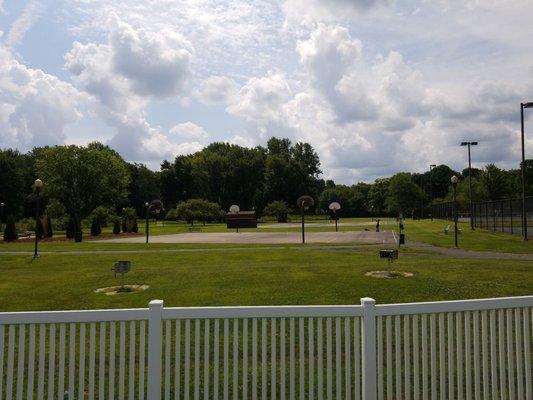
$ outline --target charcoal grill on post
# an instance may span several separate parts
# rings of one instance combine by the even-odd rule
[[[113,270],[116,278],[117,273],[122,275],[121,276],[121,283],[122,281],[121,287],[118,291],[125,291],[124,279],[126,273],[130,272],[131,268],[131,261],[118,261],[114,266]]]

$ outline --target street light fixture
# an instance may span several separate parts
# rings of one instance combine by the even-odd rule
[[[37,221],[39,217],[39,196],[43,186],[43,184],[42,180],[38,179],[36,179],[34,183],[35,203],[35,218],[36,228],[35,232],[34,251],[34,258],[38,258],[38,242],[37,225]]]
[[[457,227],[458,219],[457,207],[456,196],[456,190],[458,181],[458,177],[454,175],[451,177],[451,181],[453,188],[453,195],[454,215],[454,231],[455,247],[458,247],[458,225]]]
[[[469,183],[470,211],[470,225],[472,230],[475,230],[474,226],[473,217],[473,207],[472,186],[472,180],[471,159],[471,146],[477,146],[479,142],[475,141],[471,141],[473,142],[461,142],[461,146],[468,146],[468,150],[469,176]]]
[[[525,194],[526,188],[525,160],[525,145],[524,122],[524,108],[533,108],[533,102],[529,102],[527,103],[521,103],[521,156],[522,160],[521,167],[522,191],[522,216],[523,232],[524,240],[528,240],[528,235],[527,218]]]

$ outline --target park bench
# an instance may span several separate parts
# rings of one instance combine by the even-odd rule
[[[35,233],[31,231],[25,231],[23,232],[18,234],[18,238],[31,238],[31,236]]]
[[[192,226],[190,227],[189,228],[189,232],[201,232],[202,228],[201,230],[201,227]]]
[[[449,224],[445,227],[444,232],[446,234],[448,234],[451,226]],[[458,234],[462,234],[462,229],[460,228],[458,228]]]

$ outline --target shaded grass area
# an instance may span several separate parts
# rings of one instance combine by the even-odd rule
[[[377,248],[365,247],[354,249],[333,247],[329,250],[282,248],[273,251],[268,248],[258,248],[251,251],[228,250],[224,251],[194,251],[182,253],[166,253],[115,255],[44,255],[33,261],[29,256],[3,256],[0,260],[0,273],[5,278],[0,281],[0,311],[21,310],[74,309],[146,307],[149,300],[157,298],[164,299],[166,306],[262,305],[305,304],[358,304],[362,296],[374,297],[378,303],[386,303],[528,295],[533,288],[533,264],[529,261],[514,261],[463,259],[448,259],[441,256],[402,254],[394,266],[395,270],[415,272],[414,277],[386,280],[363,276],[367,271],[387,268],[386,263],[377,256]],[[126,284],[147,284],[151,287],[145,292],[109,296],[93,293],[95,289],[117,284],[111,269],[116,260],[127,258],[132,261],[132,272],[126,275]]]

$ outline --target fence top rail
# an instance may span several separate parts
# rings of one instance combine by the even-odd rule
[[[54,311],[15,312],[10,312],[0,313],[0,324],[11,324],[56,323],[72,323],[95,322],[127,321],[148,320],[148,309],[139,308],[141,309],[121,309],[99,310]]]
[[[359,317],[363,315],[362,307],[359,305],[343,305],[339,306],[263,306],[241,307],[204,307],[182,308],[164,308],[162,312],[163,319],[189,319],[246,318],[265,318],[288,317]]]
[[[497,298],[483,299],[463,300],[451,301],[429,302],[394,304],[376,305],[376,315],[385,316],[393,315],[416,314],[426,314],[448,312],[475,311],[527,307],[533,307],[533,296],[521,296],[517,297]]]

